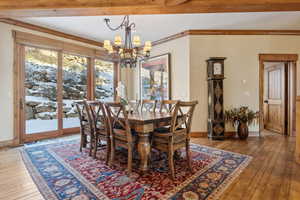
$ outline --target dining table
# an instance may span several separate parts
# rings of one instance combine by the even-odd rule
[[[172,113],[154,112],[146,112],[140,111],[142,112],[132,113],[128,113],[128,119],[130,124],[130,128],[136,132],[138,137],[137,148],[140,159],[140,164],[139,169],[142,171],[147,171],[149,167],[149,157],[151,148],[150,143],[150,141],[151,133],[157,128],[171,124],[172,117]]]

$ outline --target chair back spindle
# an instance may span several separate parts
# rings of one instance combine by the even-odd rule
[[[156,108],[157,101],[155,100],[142,100],[141,111],[154,112],[155,112]]]
[[[95,130],[99,130],[106,131],[108,134],[108,121],[105,107],[103,103],[99,101],[87,101],[87,104],[89,108],[91,115],[93,123],[93,129]]]
[[[159,112],[163,113],[161,112],[171,113],[173,112],[178,101],[176,100],[162,100],[160,104],[161,104],[159,111]]]
[[[85,106],[87,106],[84,103],[83,99],[82,101],[78,101],[74,102],[75,105],[77,110],[80,124],[80,128],[82,129],[86,125],[88,121],[87,120],[87,115]]]
[[[132,111],[134,113],[138,113],[140,109],[141,101],[139,100],[132,100],[128,102],[129,106],[129,111]]]
[[[128,143],[132,143],[133,142],[133,138],[132,135],[128,118],[128,115],[123,105],[119,103],[107,103],[106,106],[107,113],[109,121],[109,125],[111,133],[114,139],[115,138],[122,140],[126,139]]]
[[[186,133],[189,134],[191,129],[192,119],[195,108],[198,103],[198,101],[185,102],[183,101],[178,101],[174,109],[174,111],[171,123],[171,131],[175,134],[177,130],[182,129],[186,130]]]

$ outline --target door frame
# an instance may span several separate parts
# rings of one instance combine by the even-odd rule
[[[288,71],[289,76],[288,83],[288,99],[291,104],[287,104],[289,105],[288,110],[289,115],[287,121],[288,119],[288,134],[290,135],[294,135],[291,131],[295,125],[296,115],[296,111],[297,81],[297,68],[298,54],[259,54],[259,112],[260,110],[259,119],[259,131],[260,135],[261,133],[264,129],[264,62],[287,62],[291,64],[292,64],[292,69]]]
[[[24,69],[25,51],[25,46],[29,46],[42,49],[46,49],[58,52],[58,67],[57,78],[58,84],[57,88],[58,94],[56,100],[62,102],[62,59],[63,53],[82,56],[86,57],[88,60],[88,91],[87,98],[93,100],[94,98],[95,87],[94,78],[94,59],[100,59],[114,63],[114,88],[115,88],[119,78],[118,74],[118,60],[99,50],[63,41],[52,39],[45,37],[23,32],[13,30],[12,33],[14,40],[14,47],[13,74],[14,78],[13,89],[14,103],[13,101],[14,117],[14,137],[13,142],[15,146],[27,142],[56,137],[66,134],[80,133],[80,128],[78,127],[62,129],[62,121],[58,120],[58,130],[40,133],[30,134],[26,135],[25,130],[25,122],[24,109],[25,105],[24,98],[24,82],[25,74]],[[58,116],[62,117],[62,104],[58,102]]]

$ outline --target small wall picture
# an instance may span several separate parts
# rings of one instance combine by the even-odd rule
[[[149,58],[140,62],[140,81],[141,99],[161,100],[165,100],[170,99],[171,92],[170,87],[171,83],[170,76],[170,54],[168,53],[166,54],[165,54]]]

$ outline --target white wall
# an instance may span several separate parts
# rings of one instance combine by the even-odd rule
[[[151,55],[157,55],[165,53],[171,53],[172,89],[172,99],[198,100],[198,104],[195,112],[192,131],[203,132],[207,131],[207,83],[206,60],[210,57],[227,57],[225,64],[224,97],[224,107],[227,109],[232,106],[248,105],[252,109],[256,111],[259,110],[259,63],[258,54],[265,53],[300,54],[300,36],[270,36],[264,35],[258,36],[244,35],[246,36],[224,35],[212,35],[206,36],[200,35],[198,36],[186,36],[154,47]],[[250,131],[258,131],[258,126],[251,126]],[[135,73],[133,79],[137,79],[139,74]],[[231,131],[233,128],[228,126],[226,130]],[[135,90],[138,91],[138,84],[135,84]],[[297,85],[300,86],[300,78],[298,78]],[[300,94],[300,87],[298,87],[297,93]],[[300,77],[300,70],[298,70],[298,77]],[[244,84],[243,80],[247,81]]]
[[[58,37],[44,33],[33,31],[15,26],[6,24],[4,23],[0,23],[0,82],[1,80],[0,89],[0,125],[1,129],[0,134],[0,141],[5,141],[13,139],[13,83],[13,55],[14,43],[12,35],[12,30],[17,30],[32,33],[38,35],[43,36],[54,39],[61,40],[88,47],[97,48],[97,47],[79,42],[63,38]]]
[[[195,113],[195,119],[193,129],[195,131],[207,131],[207,92],[206,69],[206,64],[205,60],[211,57],[228,57],[225,61],[225,75],[226,79],[224,81],[224,106],[226,110],[232,106],[236,107],[242,105],[246,105],[255,111],[259,111],[259,63],[258,54],[264,53],[300,54],[300,36],[252,36],[248,35],[240,36],[229,35],[201,36],[190,36],[190,48],[191,56],[190,65],[191,69],[190,78],[191,86],[190,91],[191,95],[191,99],[196,99],[200,102]],[[249,129],[253,131],[258,131],[258,126],[253,126]],[[300,94],[300,87],[298,87],[297,93]],[[298,85],[300,85],[300,81],[298,78]],[[247,81],[243,84],[243,80]]]

